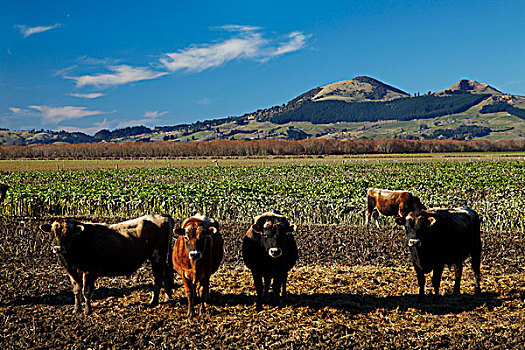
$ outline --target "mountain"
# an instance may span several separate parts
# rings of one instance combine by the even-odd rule
[[[406,138],[418,138],[483,139],[492,140],[525,138],[525,97],[506,94],[485,83],[463,79],[446,89],[433,93],[411,95],[399,89],[367,76],[359,76],[352,79],[328,84],[312,89],[281,105],[259,110],[242,115],[171,126],[161,126],[153,128],[137,126],[113,130],[102,130],[91,136],[86,134],[44,130],[14,131],[0,128],[0,145],[16,144],[20,145],[35,144],[92,142],[169,141],[204,141],[216,139],[268,139],[275,138],[293,140],[316,137],[343,139],[357,139],[362,137],[378,139],[399,137]]]
[[[441,91],[435,94],[439,95],[448,94],[453,94],[458,92],[462,93],[481,94],[500,95],[504,95],[502,92],[494,88],[487,84],[471,80],[464,79],[459,81],[450,87]]]
[[[326,101],[363,102],[378,101],[389,101],[397,98],[410,97],[408,93],[369,77],[365,76],[359,76],[352,79],[333,83],[311,90],[304,95],[311,96],[310,100],[315,102]]]

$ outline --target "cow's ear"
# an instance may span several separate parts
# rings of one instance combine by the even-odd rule
[[[428,219],[429,223],[429,227],[435,224],[436,220],[434,217],[429,217]]]
[[[179,236],[184,236],[186,232],[185,231],[183,228],[176,228],[173,230],[174,234],[175,234]]]
[[[52,226],[50,225],[52,224],[44,224],[40,226],[40,230],[41,230],[46,233],[51,233]]]
[[[396,224],[399,225],[404,226],[406,223],[406,218],[404,217],[396,217],[395,220]]]

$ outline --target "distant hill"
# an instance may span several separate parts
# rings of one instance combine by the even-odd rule
[[[393,138],[422,139],[456,139],[460,140],[477,139],[495,140],[508,139],[520,139],[525,137],[525,97],[506,94],[485,83],[464,79],[441,91],[412,96],[401,90],[370,77],[360,76],[352,79],[328,84],[312,89],[281,105],[255,111],[244,115],[201,121],[195,123],[151,128],[140,126],[98,131],[94,136],[76,132],[37,130],[14,131],[0,128],[0,145],[19,145],[61,143],[177,141],[181,142],[202,141],[217,139],[277,139],[298,140],[312,137],[357,139],[363,137],[375,139]]]

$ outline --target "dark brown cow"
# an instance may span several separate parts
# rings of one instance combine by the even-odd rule
[[[7,191],[9,188],[9,186],[2,184],[0,184],[0,204],[3,201],[6,195]]]
[[[405,217],[408,213],[426,209],[418,197],[407,191],[395,191],[373,188],[369,188],[367,194],[367,202],[366,225],[369,226],[370,217],[372,216],[378,229],[379,227],[378,218],[379,214],[387,216]]]
[[[209,284],[210,276],[217,271],[222,261],[223,255],[223,239],[219,232],[219,224],[213,219],[203,216],[199,213],[187,219],[183,222],[182,227],[174,230],[175,234],[179,236],[174,246],[172,258],[174,267],[181,277],[184,285],[188,300],[188,317],[192,316],[194,312],[194,308],[198,296],[200,299],[200,306],[199,311],[201,314],[205,312],[205,304],[209,291]]]
[[[148,215],[139,218],[111,225],[95,223],[88,223],[65,219],[59,219],[50,224],[45,224],[40,227],[42,231],[54,234],[56,244],[52,249],[58,255],[65,268],[71,280],[75,297],[75,312],[79,312],[81,308],[81,299],[83,294],[86,301],[85,314],[91,313],[91,299],[96,279],[101,276],[114,276],[129,275],[138,269],[146,259],[151,260],[154,279],[154,287],[153,296],[149,304],[154,307],[158,303],[160,291],[163,280],[167,296],[170,300],[173,281],[173,271],[169,258],[170,239],[174,225],[173,219],[167,215]]]
[[[432,282],[436,300],[439,295],[439,290],[442,273],[445,265],[450,267],[454,265],[455,275],[454,294],[460,294],[460,284],[464,262],[470,255],[476,281],[475,288],[475,294],[481,294],[480,283],[480,267],[482,244],[480,234],[480,219],[477,213],[469,207],[451,209],[431,209],[409,214],[405,217],[396,217],[396,223],[405,226],[411,258],[417,275],[419,290],[419,299],[424,298],[425,274],[433,270]]]
[[[295,265],[298,255],[298,249],[293,235],[294,227],[290,225],[288,221],[284,216],[273,211],[259,215],[254,218],[254,223],[247,232],[242,244],[242,251],[243,259],[247,267],[251,270],[257,295],[256,304],[256,310],[262,310],[262,301],[268,299],[269,288],[273,278],[273,290],[275,298],[279,304],[285,303],[287,294],[286,288],[288,273],[291,268]]]

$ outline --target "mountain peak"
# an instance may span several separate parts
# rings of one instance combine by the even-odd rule
[[[315,95],[310,99],[315,102],[321,101],[336,100],[350,102],[385,101],[403,97],[409,97],[410,95],[401,90],[381,82],[373,78],[366,76],[358,76],[352,79],[341,81],[325,85],[315,89]]]
[[[446,94],[452,92],[452,93],[457,91],[473,93],[474,94],[491,94],[500,95],[503,93],[487,84],[472,80],[462,79],[450,87],[446,89],[439,92],[439,94]]]

